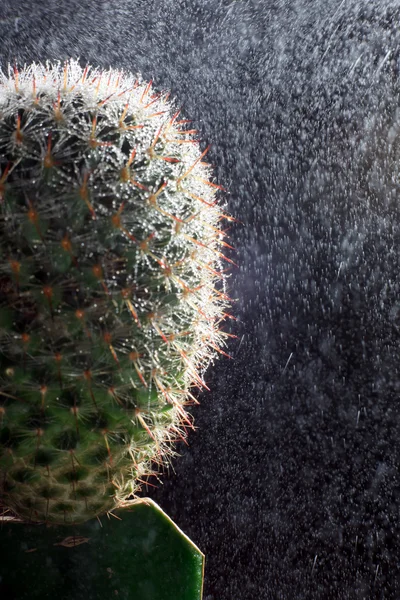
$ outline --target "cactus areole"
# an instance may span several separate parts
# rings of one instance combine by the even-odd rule
[[[203,373],[223,349],[227,335],[219,327],[231,302],[226,293],[226,270],[221,246],[227,246],[219,222],[234,219],[223,212],[217,194],[223,188],[210,180],[212,170],[193,136],[166,93],[153,93],[150,83],[114,69],[103,71],[71,60],[63,64],[34,64],[0,74],[0,502],[4,511],[23,521],[76,524],[133,502],[144,481],[176,453],[174,442],[185,438],[194,419],[183,407],[197,401],[189,389],[206,387]]]

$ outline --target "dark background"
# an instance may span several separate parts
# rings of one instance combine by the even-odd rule
[[[244,224],[233,224],[229,240],[236,250],[227,255],[237,263],[228,282],[237,321],[225,328],[238,336],[227,348],[234,359],[221,358],[209,369],[205,379],[211,391],[198,394],[201,405],[192,409],[196,427],[170,472],[162,477],[163,484],[147,491],[207,555],[204,600],[305,599],[400,599],[400,334],[400,226],[399,2],[352,0],[148,0],[77,1],[73,0],[0,0],[0,65],[73,57],[100,67],[121,67],[154,80],[154,90],[171,89],[202,138],[201,149],[212,143],[207,159],[215,165],[216,181],[230,190],[227,210]]]

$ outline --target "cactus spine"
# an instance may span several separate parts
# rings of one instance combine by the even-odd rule
[[[63,64],[34,64],[0,74],[0,497],[2,505],[23,520],[53,523],[79,523],[133,501],[144,479],[175,454],[174,442],[187,436],[186,427],[194,425],[184,406],[196,401],[190,389],[205,387],[204,372],[223,347],[227,335],[218,326],[227,317],[226,270],[222,269],[224,234],[218,225],[223,219],[234,220],[223,212],[216,195],[222,187],[210,181],[211,170],[192,135],[197,131],[185,129],[166,93],[152,93],[151,83],[115,70],[102,71],[71,60]]]

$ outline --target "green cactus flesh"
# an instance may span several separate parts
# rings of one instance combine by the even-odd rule
[[[183,407],[196,401],[190,389],[205,386],[203,374],[229,336],[217,326],[227,317],[226,270],[222,269],[224,234],[218,225],[222,219],[234,220],[223,212],[216,195],[221,187],[210,181],[211,170],[192,135],[194,131],[185,129],[166,93],[151,94],[151,84],[116,70],[100,71],[72,60],[63,64],[35,64],[0,75],[0,505],[24,521],[77,524],[133,501],[143,482],[176,453],[174,442],[185,439],[194,419]]]

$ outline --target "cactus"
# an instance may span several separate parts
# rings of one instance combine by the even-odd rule
[[[203,373],[223,350],[228,334],[219,328],[231,300],[226,293],[227,269],[223,269],[221,246],[227,247],[219,222],[234,219],[223,212],[217,193],[224,188],[211,181],[212,167],[202,160],[210,147],[200,152],[192,129],[185,129],[167,93],[152,93],[152,83],[113,69],[104,71],[69,60],[64,64],[50,63],[10,68],[0,77],[0,498],[3,509],[22,521],[74,525],[134,502],[143,482],[176,455],[175,442],[186,439],[188,426],[193,428],[193,418],[183,407],[197,401],[190,389],[206,387]]]

